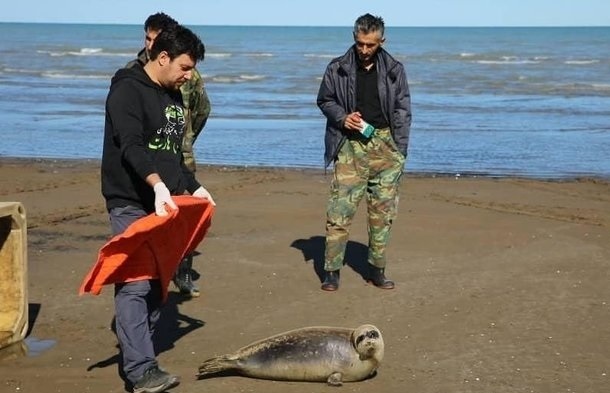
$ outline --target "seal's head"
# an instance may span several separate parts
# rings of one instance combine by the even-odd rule
[[[356,351],[359,355],[361,360],[372,359],[380,363],[384,355],[384,341],[378,328],[372,325],[366,324],[356,328],[352,334],[352,342]]]

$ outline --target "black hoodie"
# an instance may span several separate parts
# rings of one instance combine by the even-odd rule
[[[184,130],[184,114],[179,91],[171,92],[154,83],[140,65],[131,68],[118,70],[112,80],[106,103],[106,113],[101,173],[102,193],[106,200],[107,209],[130,205],[142,208],[148,212],[154,212],[154,192],[152,187],[145,182],[145,178],[152,173],[158,173],[172,194],[179,195],[186,191],[193,193],[200,185],[192,172],[187,169],[183,162],[181,147]]]

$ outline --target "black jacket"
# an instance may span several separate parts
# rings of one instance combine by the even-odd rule
[[[184,115],[179,91],[169,92],[153,82],[140,65],[131,68],[118,70],[112,79],[106,102],[106,113],[101,173],[102,191],[108,209],[130,205],[139,207],[149,212],[154,211],[154,192],[152,187],[145,182],[145,178],[152,173],[158,173],[165,184],[173,195],[183,194],[186,190],[192,193],[200,186],[192,172],[187,169],[183,162],[181,147],[184,130]]]
[[[357,56],[355,46],[352,46],[343,56],[333,59],[327,67],[320,86],[317,98],[317,104],[327,119],[325,138],[325,167],[334,161],[345,139],[343,127],[345,117],[356,109],[356,86]],[[400,152],[406,157],[412,116],[411,113],[410,94],[405,70],[403,65],[381,47],[377,53],[376,64],[378,75],[378,87],[382,110],[390,126],[393,138]]]

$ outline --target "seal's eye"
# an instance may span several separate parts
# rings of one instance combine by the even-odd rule
[[[363,335],[359,335],[356,340],[356,346],[357,346],[365,339],[367,335],[365,334],[361,334]]]

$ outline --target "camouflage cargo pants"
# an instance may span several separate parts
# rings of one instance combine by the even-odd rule
[[[334,175],[330,188],[330,195],[327,208],[325,262],[325,271],[337,270],[342,267],[351,224],[360,202],[365,194],[367,198],[368,228],[369,243],[368,248],[368,263],[383,269],[386,264],[385,252],[389,239],[392,223],[397,214],[399,181],[403,172],[405,157],[398,151],[389,129],[376,130],[372,138],[368,140],[356,139],[349,139],[345,141],[334,164]]]

